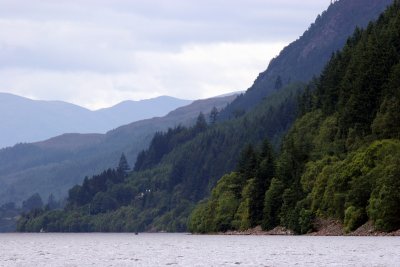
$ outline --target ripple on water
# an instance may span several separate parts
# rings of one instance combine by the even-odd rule
[[[56,267],[75,266],[190,266],[326,266],[396,266],[400,260],[399,250],[400,246],[400,239],[396,238],[373,237],[357,238],[323,237],[319,238],[307,237],[233,236],[202,236],[179,234],[144,234],[134,237],[128,234],[55,234],[31,235],[5,234],[0,236],[0,266],[46,266]]]

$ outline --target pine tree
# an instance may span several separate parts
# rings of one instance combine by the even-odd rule
[[[218,109],[214,106],[210,113],[209,118],[210,116],[210,122],[211,124],[215,124],[217,120],[218,114],[219,114]]]
[[[30,211],[36,209],[40,209],[43,207],[43,203],[42,199],[38,193],[34,194],[22,203],[22,209],[25,211]]]
[[[207,128],[207,124],[204,114],[201,112],[200,112],[197,118],[196,123],[194,127],[197,132],[201,132],[205,130]]]
[[[245,147],[241,153],[241,154],[240,158],[238,162],[237,169],[241,176],[243,180],[243,182],[245,182],[250,179],[255,177],[258,163],[258,158],[257,154],[252,145],[251,146],[250,144]]]
[[[55,199],[54,195],[51,193],[48,198],[46,208],[50,210],[54,210],[54,209],[58,208],[58,204],[56,200]]]
[[[265,193],[270,184],[275,172],[274,160],[272,148],[267,139],[262,144],[262,150],[260,156],[260,162],[257,169],[254,182],[255,186],[252,187],[252,191],[249,196],[250,222],[253,227],[257,225],[261,224],[263,213]]]
[[[125,175],[130,171],[130,167],[127,161],[126,157],[124,153],[122,153],[120,158],[117,170]]]

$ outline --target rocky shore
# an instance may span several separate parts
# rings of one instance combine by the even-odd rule
[[[294,235],[294,233],[292,231],[280,226],[277,227],[269,231],[263,231],[261,227],[262,226],[257,226],[257,227],[245,230],[246,231],[229,231],[219,234],[226,235]]]
[[[306,234],[308,236],[400,236],[400,229],[396,231],[388,233],[384,232],[376,231],[373,226],[372,222],[368,222],[360,227],[354,231],[349,233],[345,233],[344,228],[341,222],[335,220],[325,219],[317,219],[314,223],[314,231]],[[243,231],[229,231],[218,234],[225,235],[295,235],[292,231],[280,226],[277,227],[269,231],[263,231],[260,225],[256,227]]]

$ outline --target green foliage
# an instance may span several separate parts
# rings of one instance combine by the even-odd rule
[[[282,203],[282,195],[284,188],[284,184],[276,178],[273,178],[270,185],[268,190],[266,191],[264,204],[263,215],[262,228],[266,230],[272,229],[279,224],[279,216]]]
[[[95,175],[90,180],[87,176],[84,180],[81,186],[77,185],[69,190],[68,203],[68,207],[70,208],[82,206],[91,202],[97,193],[101,192],[105,192],[110,189],[116,184],[122,183],[125,178],[125,173],[117,170],[108,169],[99,175]]]
[[[225,231],[234,229],[232,223],[239,205],[239,198],[241,194],[242,180],[238,173],[232,173],[222,177],[219,181],[217,185],[213,190],[210,199],[199,204],[191,214],[188,225],[190,231],[202,233],[211,232]]]
[[[242,176],[244,181],[246,181],[251,178],[255,177],[256,172],[256,168],[258,164],[258,157],[252,145],[247,145],[241,153],[237,166],[237,170],[241,175]]]
[[[263,219],[263,211],[264,207],[265,193],[269,186],[275,174],[275,160],[273,151],[271,146],[269,142],[265,140],[262,145],[260,155],[260,160],[256,169],[254,181],[252,185],[248,194],[250,226],[253,227],[261,224]]]
[[[365,222],[365,211],[361,208],[357,208],[353,206],[349,206],[345,211],[345,216],[344,220],[345,230],[347,233],[350,232],[354,230]]]
[[[391,74],[389,75],[389,79],[387,84],[385,88],[385,95],[381,104],[377,115],[372,125],[372,130],[378,137],[383,138],[395,138],[399,139],[400,127],[400,114],[399,110],[400,102],[400,63],[393,67]]]
[[[122,155],[121,155],[117,169],[117,171],[121,172],[125,175],[127,175],[127,174],[130,170],[130,168],[125,155],[123,152]]]
[[[167,132],[156,132],[150,144],[149,148],[145,151],[140,152],[138,156],[136,161],[134,170],[139,171],[151,168],[159,164],[163,157],[173,150],[178,145],[187,141],[191,139],[195,136],[202,131],[206,129],[207,125],[203,114],[200,114],[194,127],[187,128],[180,126],[173,128],[169,128]]]
[[[315,214],[310,210],[302,208],[299,215],[299,223],[298,221],[299,229],[299,233],[301,234],[305,234],[312,230],[313,226],[313,221],[315,217]]]
[[[370,24],[366,30],[357,30],[344,49],[334,55],[316,84],[314,92],[306,91],[301,100],[303,115],[297,120],[284,141],[282,152],[278,160],[277,177],[285,182],[280,213],[281,224],[299,233],[306,232],[311,218],[315,215],[323,217],[331,217],[344,221],[345,231],[352,231],[368,220],[372,220],[378,229],[389,231],[399,228],[399,205],[397,178],[394,160],[400,152],[399,141],[399,94],[400,90],[399,81],[400,40],[398,35],[400,10],[400,5],[397,0],[375,24]],[[393,138],[386,141],[380,138]]]
[[[240,204],[237,210],[235,215],[234,220],[232,223],[235,229],[241,230],[245,230],[250,228],[250,227],[254,226],[252,215],[253,211],[251,205],[252,196],[253,192],[257,189],[256,186],[255,179],[249,179],[246,184],[243,188],[242,193],[242,198],[240,202]]]
[[[43,206],[43,202],[41,196],[37,193],[35,194],[34,194],[22,203],[22,209],[25,211],[30,211],[36,209],[41,209]]]
[[[369,215],[374,222],[377,229],[385,231],[392,231],[400,228],[400,194],[399,196],[400,188],[400,164],[399,157],[400,153],[397,153],[396,158],[386,166],[381,176],[377,178],[377,183],[369,201],[368,212]]]
[[[208,201],[200,201],[196,206],[196,207],[191,214],[188,220],[188,230],[192,232],[202,233],[206,233],[211,232],[212,226],[213,217],[211,216],[212,212],[212,210],[210,210],[210,205],[208,205]]]
[[[290,188],[286,188],[283,192],[282,199],[282,203],[280,215],[280,225],[281,225],[298,233],[302,232],[301,231],[300,220],[300,213],[303,207],[302,203],[302,199],[303,195],[301,191],[299,185],[293,184]]]
[[[347,231],[353,230],[368,220],[372,220],[378,229],[389,231],[399,228],[400,207],[399,190],[400,127],[398,122],[399,108],[400,12],[400,2],[396,1],[375,23],[371,23],[366,30],[357,30],[347,42],[343,50],[334,54],[320,77],[309,84],[304,94],[298,96],[305,86],[296,84],[284,87],[268,97],[250,111],[229,121],[207,125],[204,115],[200,114],[194,126],[189,128],[180,127],[155,135],[149,149],[139,156],[135,166],[136,171],[128,177],[119,176],[117,171],[110,170],[83,182],[82,186],[76,186],[70,190],[67,208],[64,212],[54,211],[36,211],[21,217],[19,229],[23,231],[36,231],[40,228],[64,231],[111,231],[154,230],[185,231],[186,220],[191,213],[188,225],[191,232],[213,232],[249,228],[261,223],[263,229],[271,229],[279,224],[299,233],[305,233],[312,229],[312,222],[315,216],[336,218],[344,222]],[[279,155],[276,160],[268,143],[261,145],[265,139],[270,140],[276,149],[288,127],[292,127],[283,140]],[[300,116],[292,126],[297,113],[297,100],[300,100]],[[211,196],[192,210],[195,203],[209,195],[211,190]],[[262,146],[259,152],[254,148]]]
[[[217,108],[214,106],[209,115],[209,120],[211,124],[215,124],[217,121],[218,116],[219,112]]]
[[[238,171],[224,176],[218,181],[217,185],[212,191],[211,198],[204,202],[201,202],[193,212],[189,220],[189,230],[193,232],[210,232],[234,230],[244,230],[260,224],[263,218],[264,200],[265,192],[269,185],[274,174],[275,168],[272,149],[269,143],[265,140],[260,148],[261,152],[256,152],[251,145],[246,146],[242,152],[237,167]]]
[[[90,213],[94,214],[103,213],[104,213],[108,211],[113,210],[117,207],[117,203],[115,199],[110,196],[110,195],[103,192],[98,192],[94,197],[92,201],[91,200]]]

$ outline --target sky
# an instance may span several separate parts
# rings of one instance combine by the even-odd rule
[[[0,91],[40,100],[61,100],[92,109],[108,107],[122,101],[146,99],[162,95],[167,95],[185,99],[199,99],[248,89],[259,73],[266,69],[270,60],[279,54],[280,50],[302,34],[322,11],[328,7],[330,0],[307,0],[303,1],[285,0],[56,0],[0,0]]]

